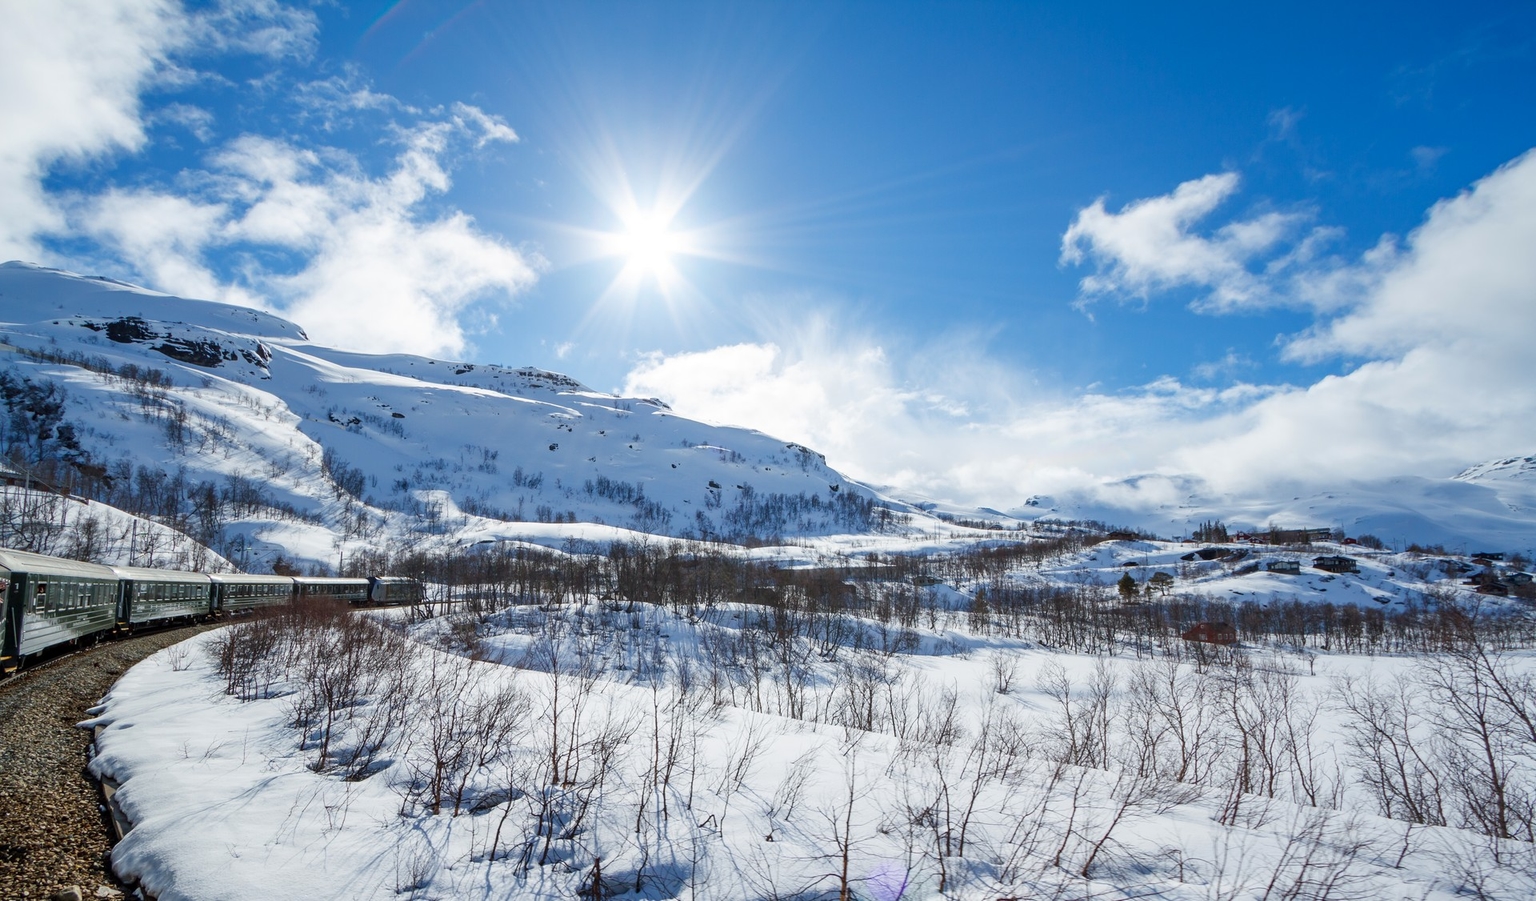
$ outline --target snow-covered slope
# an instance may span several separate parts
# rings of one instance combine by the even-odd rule
[[[14,262],[0,265],[0,362],[17,379],[61,384],[69,394],[65,412],[92,464],[137,480],[132,467],[150,467],[223,489],[235,483],[254,501],[221,527],[224,539],[268,557],[279,552],[315,563],[331,562],[404,531],[477,540],[506,536],[505,523],[548,524],[596,524],[584,537],[609,537],[621,528],[672,536],[748,540],[875,531],[914,511],[838,474],[814,451],[758,432],[713,426],[675,415],[658,401],[601,394],[565,376],[539,370],[342,351],[310,344],[301,327],[265,312],[155,293],[122,283]]]

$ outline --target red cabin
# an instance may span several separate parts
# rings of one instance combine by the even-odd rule
[[[1182,637],[1185,641],[1200,642],[1224,645],[1232,645],[1237,644],[1237,635],[1235,627],[1228,623],[1201,622],[1183,633]]]

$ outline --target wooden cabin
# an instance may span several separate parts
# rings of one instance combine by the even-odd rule
[[[1358,567],[1355,560],[1351,557],[1339,555],[1325,555],[1314,559],[1313,566],[1318,569],[1334,573],[1359,573]]]
[[[1200,622],[1190,629],[1184,632],[1181,637],[1186,641],[1208,643],[1222,645],[1237,645],[1237,635],[1235,627],[1231,623],[1219,622]]]

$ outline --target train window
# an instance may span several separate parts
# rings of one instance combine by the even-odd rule
[[[33,612],[43,612],[46,608],[46,596],[48,587],[47,583],[41,582],[37,584],[33,599],[32,608]]]

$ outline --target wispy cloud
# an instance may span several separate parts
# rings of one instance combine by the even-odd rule
[[[144,91],[196,80],[188,61],[214,54],[243,53],[284,61],[308,58],[315,48],[318,25],[314,13],[271,0],[221,0],[190,13],[174,0],[53,0],[8,5],[0,35],[0,188],[0,258],[46,259],[45,238],[67,227],[59,198],[46,191],[43,180],[56,166],[81,163],[144,147],[148,127],[159,120],[187,126],[201,141],[209,138],[210,115],[178,102],[146,113]]]
[[[185,23],[189,43],[199,54],[236,52],[256,55],[275,60],[309,60],[318,45],[319,22],[312,12],[273,0],[219,0],[207,8],[189,14]]]

